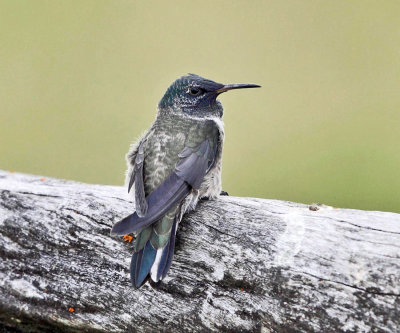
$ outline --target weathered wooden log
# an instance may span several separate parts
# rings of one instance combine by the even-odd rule
[[[136,332],[159,331],[174,332],[221,331],[262,332],[400,332],[400,214],[332,208],[327,206],[315,207],[290,202],[250,198],[222,197],[218,201],[201,201],[196,211],[185,216],[179,230],[174,260],[166,281],[156,290],[147,284],[137,291],[130,286],[129,267],[133,244],[109,234],[113,223],[133,211],[134,207],[123,187],[83,184],[74,182],[0,171],[0,255],[0,329],[35,332]]]

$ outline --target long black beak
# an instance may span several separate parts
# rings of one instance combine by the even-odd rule
[[[219,94],[225,92],[229,90],[236,89],[250,88],[254,88],[261,87],[260,85],[254,84],[229,84],[225,85],[221,88],[215,91]]]

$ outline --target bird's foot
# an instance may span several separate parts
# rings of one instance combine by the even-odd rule
[[[221,191],[220,194],[220,196],[229,196],[229,194],[225,191]],[[206,201],[210,200],[210,198],[206,196],[204,198],[203,196],[200,200]]]

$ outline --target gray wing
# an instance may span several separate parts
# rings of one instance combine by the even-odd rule
[[[154,191],[150,193],[146,199],[148,207],[147,214],[141,217],[135,212],[114,225],[111,232],[120,235],[131,233],[148,226],[163,216],[174,206],[186,197],[192,189],[198,189],[203,181],[204,177],[209,170],[215,158],[216,150],[210,142],[209,139],[205,139],[201,144],[194,148],[187,147],[179,154],[180,160],[175,169]]]
[[[142,217],[146,215],[148,209],[148,205],[146,199],[144,187],[143,176],[144,152],[144,147],[147,140],[143,139],[138,148],[137,153],[135,157],[135,160],[128,187],[128,194],[134,182],[135,184],[135,199],[136,211],[139,217]]]

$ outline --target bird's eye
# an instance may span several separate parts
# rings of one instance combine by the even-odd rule
[[[201,88],[195,87],[190,87],[188,91],[189,94],[193,96],[197,96],[203,93],[203,90]]]

